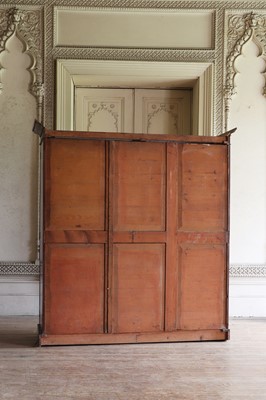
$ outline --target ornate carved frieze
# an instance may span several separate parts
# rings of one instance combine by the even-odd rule
[[[29,70],[31,74],[31,81],[29,89],[32,94],[36,97],[38,106],[38,118],[41,120],[43,97],[44,93],[43,78],[43,60],[42,56],[43,52],[43,42],[42,21],[41,10],[36,10],[22,9],[15,7],[11,8],[3,9],[0,10],[0,53],[5,50],[5,47],[8,40],[13,34],[16,35],[23,44],[25,48],[25,52],[30,56],[32,61]],[[4,89],[2,83],[0,89]]]
[[[230,277],[252,277],[256,278],[265,277],[266,279],[266,266],[264,265],[231,265],[229,270],[230,272]]]
[[[261,56],[262,56],[266,59],[266,12],[262,14],[261,13],[257,13],[253,12],[239,14],[239,13],[228,15],[227,20],[227,47],[225,67],[226,74],[225,79],[224,93],[225,107],[224,111],[226,124],[227,125],[228,116],[230,105],[230,101],[236,92],[235,83],[235,77],[237,73],[235,66],[235,62],[237,58],[242,52],[243,46],[252,38],[259,48]],[[263,90],[263,95],[266,96],[266,81]],[[264,73],[264,77],[266,78],[266,74]]]
[[[0,275],[39,275],[40,271],[40,266],[36,263],[15,262],[0,262]]]

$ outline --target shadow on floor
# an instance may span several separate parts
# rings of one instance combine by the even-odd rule
[[[33,347],[38,345],[38,318],[35,316],[21,316],[19,317],[1,317],[0,326],[0,348],[29,347]]]
[[[10,333],[11,334],[0,334],[0,349],[3,348],[27,347],[34,347],[38,346],[38,337],[37,333],[34,335],[25,334],[23,335],[14,334]]]

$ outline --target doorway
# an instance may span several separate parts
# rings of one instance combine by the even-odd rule
[[[163,88],[171,90],[175,88],[191,88],[192,104],[192,110],[191,133],[194,135],[213,135],[215,130],[214,110],[216,106],[213,101],[214,63],[186,62],[170,62],[97,60],[58,59],[56,62],[56,122],[55,127],[59,130],[75,130],[75,93],[78,88],[112,88],[116,87],[125,88],[147,88],[154,89]]]
[[[75,130],[82,131],[91,131],[133,133],[170,134],[188,135],[191,134],[192,89],[186,89],[179,90],[169,89],[162,89],[100,88],[83,88],[77,87],[75,91]]]

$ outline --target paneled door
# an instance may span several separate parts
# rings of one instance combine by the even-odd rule
[[[79,131],[102,132],[143,133],[160,134],[180,134],[184,135],[191,134],[191,90],[141,89],[129,89],[77,88],[75,95],[75,129]]]

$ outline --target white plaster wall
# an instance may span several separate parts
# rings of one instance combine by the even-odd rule
[[[39,315],[39,281],[37,276],[0,276],[0,315]]]
[[[232,136],[231,155],[231,225],[230,258],[231,264],[244,265],[264,265],[266,258],[266,148],[266,98],[261,94],[266,81],[262,73],[265,69],[265,62],[259,54],[259,49],[254,41],[250,41],[243,46],[243,54],[239,56],[236,62],[236,66],[238,73],[236,77],[236,89],[237,93],[233,98],[231,103],[229,123],[231,128],[236,126],[239,130]],[[247,316],[266,317],[266,279],[254,278],[231,278],[230,285],[230,316]]]
[[[1,74],[3,90],[0,96],[0,184],[1,191],[0,198],[0,261],[17,261],[30,262],[36,260],[37,210],[37,140],[32,131],[33,122],[36,115],[36,99],[27,91],[30,79],[30,74],[26,69],[30,67],[31,60],[29,56],[23,52],[23,45],[15,35],[7,41],[6,51],[0,55],[0,62],[3,67]]]
[[[238,317],[257,318],[266,317],[266,278],[246,277],[238,278],[240,277],[232,277],[230,280],[230,288],[229,309],[231,317]]]

